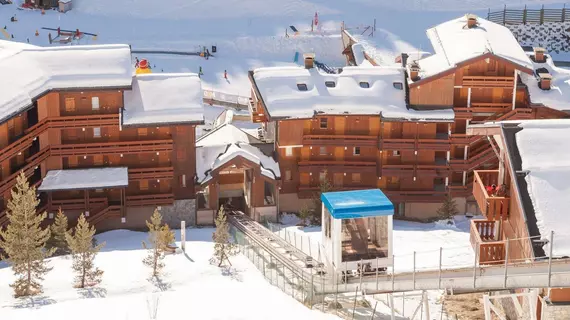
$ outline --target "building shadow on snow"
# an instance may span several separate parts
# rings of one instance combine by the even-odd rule
[[[221,272],[223,276],[227,276],[231,278],[233,280],[235,280],[239,282],[243,282],[243,278],[239,270],[234,267],[228,266],[226,266],[221,268]]]
[[[89,299],[92,298],[105,298],[107,295],[107,291],[105,288],[97,287],[92,287],[88,288],[83,288],[78,290],[79,295],[83,298]]]
[[[57,302],[57,301],[46,296],[41,296],[27,297],[23,298],[19,298],[16,303],[11,306],[12,308],[17,309],[39,308],[43,306],[54,304]]]

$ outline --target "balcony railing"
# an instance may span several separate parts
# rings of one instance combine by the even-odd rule
[[[89,155],[112,154],[132,154],[162,152],[171,152],[173,149],[173,140],[148,140],[146,141],[120,141],[114,142],[92,143],[73,144],[55,145],[51,146],[51,154],[54,156],[76,156]]]
[[[494,88],[514,88],[514,76],[463,76],[462,86],[471,87]]]
[[[486,187],[494,184],[499,187],[498,178],[498,170],[478,170],[474,172],[473,195],[478,204],[479,208],[488,220],[504,220],[508,217],[509,209],[509,199],[508,195],[505,197],[499,197],[488,194]]]
[[[339,172],[353,172],[372,173],[376,174],[376,165],[377,165],[375,161],[333,161],[310,160],[308,161],[299,161],[298,163],[300,172],[312,172],[316,170],[321,170],[328,169],[330,173]]]
[[[382,166],[382,176],[397,177],[403,178],[418,177],[446,177],[449,170],[447,164],[425,164],[427,165],[419,164],[416,165],[412,164],[386,164]]]
[[[436,151],[450,151],[450,142],[448,138],[443,139],[429,138],[420,138],[416,139],[412,138],[388,138],[386,139],[380,139],[380,145],[381,149],[386,150],[418,150],[422,149]]]
[[[128,173],[129,171],[129,180],[132,181],[144,180],[153,179],[172,179],[174,175],[173,167],[157,167],[155,168],[129,168]]]
[[[303,145],[312,145],[316,146],[323,145],[353,146],[377,146],[377,136],[359,135],[318,135],[310,134],[303,136]]]
[[[455,171],[469,171],[473,170],[482,164],[497,158],[492,148],[488,147],[489,148],[482,148],[482,151],[472,156],[466,160],[460,159],[451,159],[449,162],[451,169]]]
[[[470,145],[483,138],[483,136],[475,135],[460,134],[456,133],[452,133],[450,136],[451,143],[453,144],[466,145]]]
[[[128,207],[137,206],[161,205],[171,205],[174,201],[174,196],[170,192],[165,194],[150,194],[146,195],[126,196],[126,203]]]
[[[498,241],[492,240],[497,237],[495,235],[496,230],[494,221],[478,220],[472,220],[470,227],[470,241],[473,248],[477,253],[479,264],[498,264],[504,262],[505,256],[505,243],[502,241]]]

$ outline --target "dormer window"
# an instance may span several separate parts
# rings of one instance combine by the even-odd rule
[[[336,87],[336,83],[333,81],[325,81],[325,86],[329,88],[333,88]]]
[[[299,91],[306,91],[308,90],[307,85],[303,83],[299,83],[298,85],[297,83],[297,87]]]
[[[323,129],[327,129],[328,125],[328,119],[326,118],[320,118],[320,128]]]
[[[370,86],[368,82],[360,82],[359,84],[361,88],[369,88]]]
[[[394,88],[399,90],[403,90],[403,83],[399,82],[394,82],[393,85]]]

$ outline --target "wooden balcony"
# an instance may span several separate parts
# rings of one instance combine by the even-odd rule
[[[420,138],[416,139],[404,138],[389,138],[387,139],[380,139],[380,148],[383,150],[419,150],[423,149],[425,150],[442,151],[450,151],[450,143],[449,139],[432,139]]]
[[[451,144],[458,145],[470,145],[484,138],[482,137],[484,136],[474,135],[460,134],[456,133],[452,133],[450,136],[450,140]]]
[[[174,175],[173,167],[157,167],[153,168],[129,168],[128,173],[129,171],[129,181],[136,181],[154,179],[172,179]]]
[[[514,77],[512,76],[463,76],[462,81],[462,85],[466,87],[479,88],[514,88]]]
[[[504,241],[497,241],[498,238],[496,234],[498,229],[495,225],[496,221],[480,220],[472,220],[470,226],[470,241],[473,248],[477,253],[478,249],[478,260],[479,264],[499,264],[504,262],[505,256],[505,245]]]
[[[336,171],[349,173],[350,172],[356,172],[376,174],[376,167],[377,165],[375,161],[337,161],[331,160],[327,161],[315,160],[310,160],[306,161],[299,161],[298,164],[299,168],[299,172],[312,172],[317,170],[321,170],[328,169],[331,173]]]
[[[143,153],[166,152],[171,152],[173,149],[173,140],[148,140],[146,141],[123,141],[111,142],[93,143],[73,144],[55,145],[51,146],[51,155],[56,156],[75,156],[90,155],[113,154],[136,154]]]
[[[121,215],[122,207],[119,205],[111,205],[105,207],[100,210],[93,213],[87,218],[87,222],[91,224],[91,225],[95,225],[100,222],[107,218],[114,217],[118,217]]]
[[[68,210],[87,210],[86,201],[85,197],[79,199],[66,199],[60,200],[52,199],[48,204],[47,210],[52,212],[57,211],[60,207],[63,211]],[[99,209],[108,206],[108,202],[107,198],[102,197],[98,198],[89,198],[89,208],[97,208]]]
[[[267,118],[265,114],[263,113],[263,109],[256,106],[254,100],[251,98],[249,98],[248,108],[250,112],[252,122],[256,123],[263,122],[267,122]]]
[[[451,170],[456,171],[471,171],[473,170],[482,164],[488,162],[492,160],[497,160],[497,157],[490,145],[488,148],[481,148],[482,151],[472,156],[466,160],[460,159],[451,159],[449,162]]]
[[[446,164],[422,164],[418,165],[410,164],[387,164],[383,165],[382,164],[381,173],[382,176],[393,177],[408,178],[415,177],[444,177],[448,176],[449,169]]]
[[[498,186],[498,170],[478,170],[474,172],[473,195],[478,204],[479,208],[488,220],[504,220],[508,218],[510,197],[499,197],[488,195],[486,188],[488,186],[494,184]]]
[[[320,146],[326,146],[330,145],[337,146],[377,146],[377,142],[378,140],[376,136],[360,135],[318,135],[311,134],[307,135],[304,135],[302,141],[303,145]]]
[[[442,202],[447,195],[447,191],[421,190],[400,190],[396,191],[392,190],[382,190],[390,200],[395,203],[408,202],[421,202],[425,203]]]
[[[140,206],[163,205],[171,205],[174,201],[174,196],[170,192],[165,194],[152,194],[144,195],[126,196],[126,202],[127,206],[132,207]]]
[[[48,147],[41,150],[33,156],[27,159],[28,164],[16,172],[1,181],[0,182],[0,194],[2,194],[13,187],[16,183],[16,179],[22,170],[27,178],[32,176],[37,166],[44,161],[50,156],[50,148]]]

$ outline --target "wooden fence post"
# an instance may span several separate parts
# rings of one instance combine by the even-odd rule
[[[507,24],[506,23],[506,9],[507,11],[506,6],[506,4],[505,4],[503,12],[503,25]]]
[[[540,11],[540,24],[541,26],[544,22],[544,5],[542,5],[542,7]]]
[[[561,15],[561,22],[565,22],[565,4],[564,4]]]
[[[526,26],[527,12],[527,7],[525,4],[525,7],[523,11],[523,24],[525,24]]]

